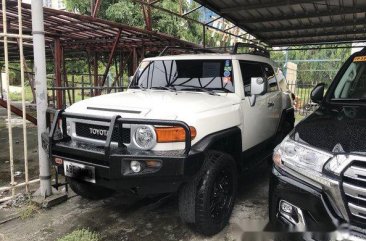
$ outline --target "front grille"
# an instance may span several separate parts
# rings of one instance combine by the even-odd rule
[[[347,168],[343,175],[343,188],[347,205],[350,215],[351,221],[359,223],[366,224],[366,167],[364,162],[354,161],[351,166]]]
[[[76,135],[82,137],[96,140],[100,140],[105,141],[107,136],[107,132],[109,128],[108,126],[95,125],[91,124],[81,123],[75,123],[76,133]],[[130,128],[122,128],[122,139],[123,143],[128,144],[130,143],[131,134],[130,132]],[[119,138],[118,128],[116,126],[115,128],[112,137],[112,142],[118,142]]]

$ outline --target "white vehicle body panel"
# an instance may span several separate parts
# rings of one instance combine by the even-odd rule
[[[197,130],[197,135],[192,142],[193,145],[208,135],[223,130],[234,127],[239,127],[242,131],[242,151],[246,150],[256,145],[273,136],[276,132],[280,116],[285,104],[282,100],[283,96],[280,91],[268,93],[262,96],[257,96],[256,104],[251,107],[249,98],[244,95],[244,88],[241,75],[239,60],[253,61],[267,63],[274,67],[274,63],[267,58],[253,55],[206,54],[202,55],[187,55],[169,56],[150,58],[145,59],[144,61],[160,60],[170,60],[227,59],[232,60],[235,93],[220,93],[214,96],[204,92],[157,90],[150,90],[130,89],[125,92],[104,95],[88,99],[74,104],[70,107],[66,109],[66,112],[88,115],[111,117],[115,115],[119,115],[123,118],[156,119],[165,120],[177,120],[185,122]],[[184,148],[184,143],[158,143],[152,150],[175,150]],[[75,134],[75,122],[80,121],[75,119],[69,120],[71,126],[72,138],[76,140],[87,141],[103,145],[103,141],[96,141],[78,138]],[[274,106],[268,108],[268,102],[275,102]],[[108,125],[108,123],[96,123],[94,124]]]

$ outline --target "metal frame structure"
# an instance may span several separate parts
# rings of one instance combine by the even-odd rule
[[[229,20],[255,37],[271,47],[284,46],[297,46],[311,44],[321,44],[348,43],[366,40],[365,22],[366,10],[366,1],[343,1],[321,0],[252,0],[254,1],[240,0],[225,1],[219,0],[195,0],[199,3],[215,12],[219,15]]]
[[[190,14],[203,8],[205,8],[208,6],[206,4],[202,4],[186,12],[182,12],[182,10],[175,12],[171,10],[165,8],[160,5],[164,0],[154,0],[156,1],[148,0],[128,0],[130,1],[141,4],[145,10],[147,8],[151,13],[151,9],[155,9],[186,20],[193,23],[201,25],[203,29],[202,44],[205,49],[206,47],[206,29],[210,29],[218,32],[225,35],[228,35],[235,38],[240,41],[247,43],[257,44],[261,44],[260,40],[255,38],[253,34],[250,39],[250,37],[244,37],[249,35],[249,33],[241,34],[237,34],[234,30],[239,28],[244,29],[236,24],[236,23],[226,16],[221,14],[217,17],[207,22],[203,22],[189,17]],[[225,21],[230,26],[225,29],[221,29],[217,27],[213,26],[213,23],[220,20]],[[144,15],[146,26],[151,28],[152,24],[151,14],[149,15],[145,14],[144,10]],[[201,1],[195,1],[199,3]]]
[[[15,196],[15,188],[25,186],[26,192],[30,191],[29,190],[29,185],[39,181],[39,179],[34,180],[30,181],[28,169],[27,134],[26,119],[27,121],[25,102],[25,95],[24,68],[24,63],[23,40],[26,39],[32,39],[32,36],[28,35],[23,35],[23,31],[22,22],[23,24],[22,15],[21,0],[17,0],[17,15],[18,33],[14,33],[8,32],[9,28],[7,15],[3,14],[2,18],[2,22],[3,32],[1,37],[3,38],[4,57],[5,69],[5,81],[7,88],[7,99],[6,103],[8,122],[8,129],[9,151],[10,174],[10,178],[11,178],[9,187],[0,187],[0,191],[11,190],[11,196],[0,199],[0,202],[8,200]],[[9,58],[8,39],[10,38],[14,38],[17,40],[19,51],[20,69],[21,75],[22,97],[22,116],[23,138],[24,160],[24,167],[25,179],[24,183],[16,184],[14,177],[14,157],[13,134],[12,130],[13,126],[11,114],[11,109],[13,108],[11,104],[9,82]],[[6,12],[7,8],[7,0],[2,0],[2,12]]]
[[[96,18],[101,0],[97,0],[94,5],[93,16],[87,16],[48,8],[44,8],[44,26],[46,46],[46,55],[48,59],[53,59],[54,63],[54,85],[52,89],[56,94],[56,107],[60,109],[65,107],[66,98],[65,91],[61,88],[72,88],[68,80],[68,71],[66,68],[66,61],[74,59],[79,59],[83,58],[88,61],[90,79],[94,78],[93,85],[95,88],[92,95],[98,95],[101,93],[100,88],[104,86],[109,71],[114,62],[118,73],[112,85],[120,85],[118,80],[122,80],[127,68],[128,75],[132,75],[137,67],[139,60],[143,58],[147,52],[153,52],[158,53],[167,46],[176,46],[201,49],[203,47],[189,42],[187,42],[168,35]],[[7,37],[12,39],[9,41],[9,59],[16,60],[19,52],[19,43],[13,40],[18,36],[15,32],[18,30],[17,19],[17,9],[18,5],[13,0],[7,1],[7,8],[1,12],[2,16],[5,10],[9,19],[8,27],[9,31]],[[22,3],[22,31],[27,34],[31,34],[32,30],[31,11],[31,5]],[[25,35],[23,43],[24,49],[24,59],[29,59],[33,56],[32,41],[31,36]],[[104,62],[105,68],[103,75],[98,72],[99,65]],[[69,97],[69,103],[71,103],[70,90],[66,90]],[[4,56],[0,56],[0,59],[4,59]]]

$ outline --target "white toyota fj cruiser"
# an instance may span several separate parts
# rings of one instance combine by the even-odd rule
[[[227,224],[233,208],[236,195],[239,174],[257,164],[271,154],[271,150],[290,132],[294,125],[294,113],[290,94],[280,89],[274,68],[274,64],[264,50],[256,46],[243,46],[252,51],[244,54],[237,54],[238,44],[232,54],[200,54],[165,56],[144,59],[132,79],[128,91],[100,96],[81,101],[64,110],[57,111],[48,136],[44,140],[44,146],[49,152],[51,161],[58,167],[58,171],[66,176],[71,187],[75,192],[87,198],[103,198],[111,194],[114,190],[129,189],[139,194],[179,192],[179,209],[182,220],[195,226],[198,231],[206,235],[216,234]]]

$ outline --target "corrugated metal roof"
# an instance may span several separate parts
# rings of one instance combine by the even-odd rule
[[[314,0],[195,0],[199,3],[232,22],[258,39],[271,46],[287,46],[311,44],[336,43],[342,43],[366,41],[366,0],[322,0],[318,1]]]
[[[201,46],[185,41],[169,35],[126,25],[89,16],[81,15],[64,11],[47,8],[44,8],[44,25],[46,45],[50,47],[46,49],[47,56],[52,56],[52,47],[56,38],[60,39],[63,48],[67,54],[75,53],[76,55],[81,54],[77,51],[85,51],[89,49],[95,52],[102,52],[109,53],[118,34],[120,34],[120,38],[117,47],[127,52],[136,47],[143,48],[149,51],[160,51],[167,46],[176,46],[197,48],[201,48]],[[17,2],[14,0],[6,0],[6,10],[8,25],[8,33],[18,34],[18,15]],[[32,30],[31,11],[31,5],[22,3],[23,34],[27,35],[31,35]],[[18,46],[17,42],[13,39],[9,39],[9,54],[10,59],[19,59]],[[33,56],[32,39],[24,39],[24,53],[27,58]],[[3,59],[3,45],[0,43],[0,59]],[[0,3],[0,19],[4,13],[1,9],[3,3]],[[3,29],[3,25],[0,21],[0,28]]]

